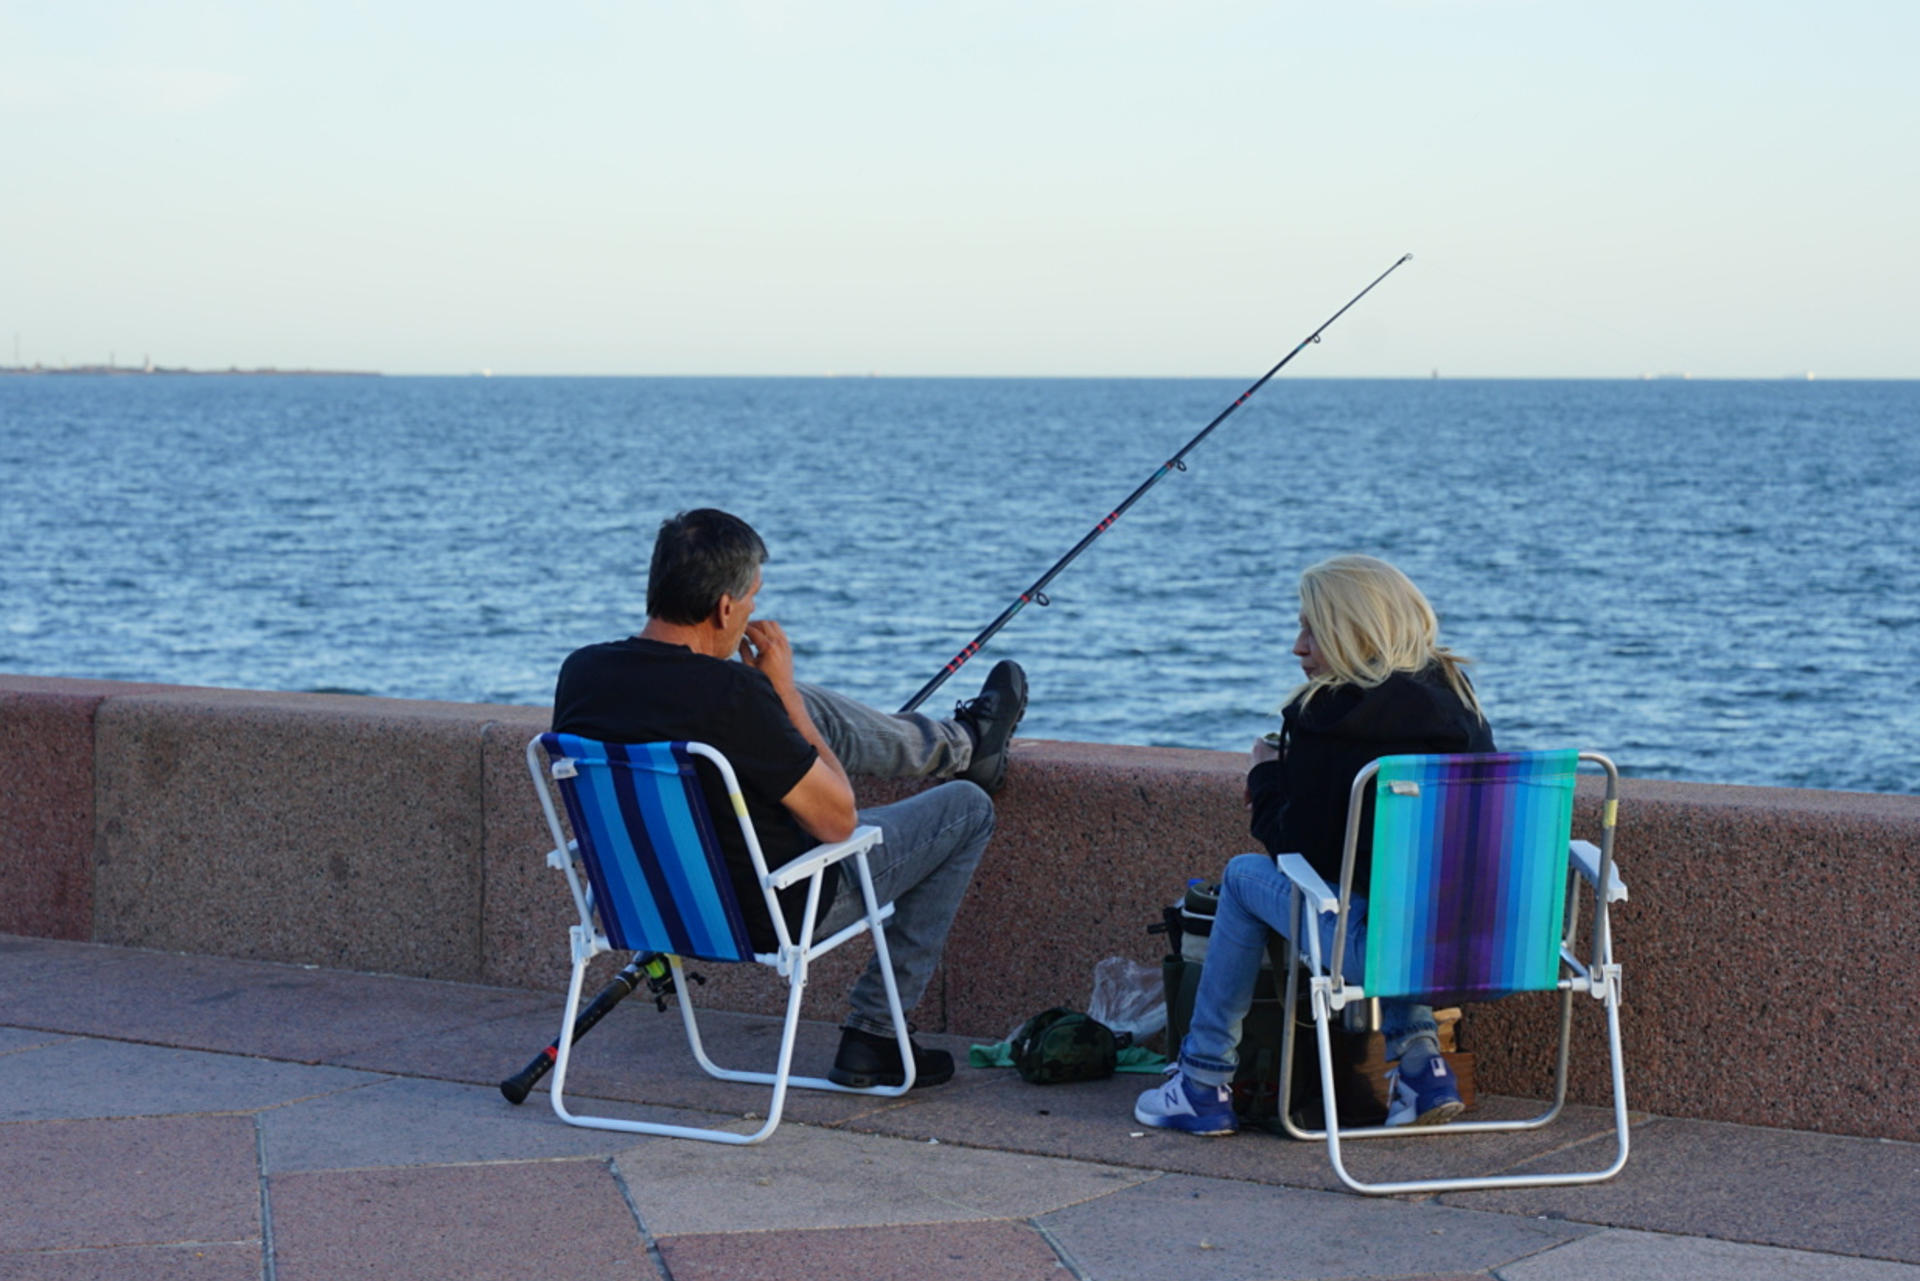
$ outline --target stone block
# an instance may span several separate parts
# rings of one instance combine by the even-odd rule
[[[547,728],[550,716],[544,708],[498,709],[499,715],[484,731],[482,745],[482,792],[484,809],[480,932],[483,982],[547,990],[563,995],[570,963],[566,930],[575,918],[563,876],[544,862],[550,842],[524,758],[528,739]]]
[[[31,676],[0,675],[0,771],[0,874],[8,888],[0,898],[0,932],[79,940],[89,939],[92,927],[93,781],[94,712],[107,697],[163,687]]]
[[[337,695],[180,691],[112,698],[96,713],[94,937],[101,942],[459,980],[479,977],[482,825],[480,746],[495,709]]]
[[[1920,938],[1908,901],[1920,878],[1920,797],[1627,780],[1623,788],[1615,855],[1632,897],[1613,914],[1617,956],[1623,966],[1623,1022],[1629,1103],[1667,1115],[1920,1141],[1920,1041],[1904,1010],[1903,974]],[[1553,1035],[1548,1004],[1535,997],[1468,1009],[1465,1045],[1479,1054],[1481,1085],[1497,1092],[1538,1094],[1550,1070],[1545,1051]],[[1597,1103],[1607,1098],[1599,1010],[1588,998],[1576,997],[1572,1098]]]
[[[998,1039],[1022,1019],[1056,1004],[1085,1010],[1091,995],[1093,965],[1107,956],[1124,956],[1157,967],[1165,950],[1163,937],[1147,933],[1165,905],[1177,900],[1191,876],[1216,881],[1229,858],[1252,847],[1243,804],[1243,757],[1224,752],[1018,740],[1006,784],[998,796],[995,834],[956,921],[945,959],[946,1030]]]

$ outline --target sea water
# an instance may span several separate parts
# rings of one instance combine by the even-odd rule
[[[1245,389],[1217,380],[611,379],[28,375],[0,377],[0,672],[541,705],[568,650],[638,629],[653,529],[673,510],[720,505],[752,521],[772,548],[760,610],[787,626],[802,676],[896,708]],[[1295,685],[1296,574],[1321,557],[1351,549],[1393,559],[1429,593],[1449,644],[1466,653],[1501,746],[1603,749],[1631,776],[1888,792],[1920,791],[1920,722],[1913,690],[1920,645],[1920,382],[1310,380],[1281,376],[1234,413],[1070,566],[927,704],[936,711],[973,692],[993,659],[1013,656],[1028,668],[1033,698],[1022,733],[1036,737],[1244,750]]]

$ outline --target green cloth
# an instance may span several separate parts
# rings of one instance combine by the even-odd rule
[[[1143,1047],[1131,1046],[1118,1052],[1116,1072],[1159,1073],[1168,1061],[1164,1056]],[[972,1045],[968,1053],[969,1066],[975,1068],[1011,1068],[1015,1066],[1010,1043],[1004,1041],[987,1045]]]

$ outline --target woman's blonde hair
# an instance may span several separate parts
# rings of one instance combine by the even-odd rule
[[[1304,570],[1299,581],[1301,621],[1312,633],[1327,670],[1298,687],[1289,698],[1304,705],[1322,690],[1347,683],[1370,689],[1383,683],[1395,672],[1418,672],[1438,663],[1449,686],[1480,719],[1485,716],[1462,669],[1472,661],[1438,644],[1438,620],[1428,600],[1404,573],[1384,560],[1362,555],[1344,555],[1327,559]]]

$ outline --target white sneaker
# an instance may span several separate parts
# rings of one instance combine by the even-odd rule
[[[1134,1111],[1136,1121],[1150,1127],[1175,1129],[1198,1135],[1227,1135],[1237,1132],[1238,1120],[1233,1110],[1231,1089],[1224,1086],[1214,1087],[1192,1083],[1178,1068],[1170,1069],[1166,1084],[1139,1095]]]

